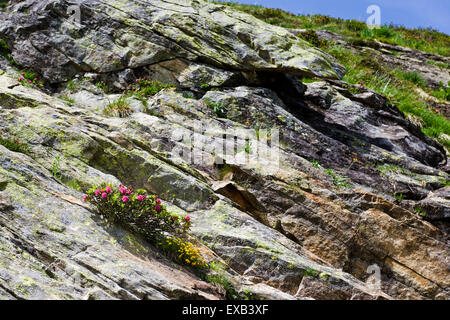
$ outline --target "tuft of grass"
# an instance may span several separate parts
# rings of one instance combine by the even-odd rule
[[[394,194],[395,198],[399,201],[402,201],[404,199],[404,195],[400,193],[396,193]]]
[[[60,165],[61,157],[59,156],[57,156],[54,161],[52,165],[52,173],[53,177],[57,180],[62,180],[62,173],[60,169]]]
[[[421,88],[425,88],[427,86],[427,82],[426,81],[418,72],[414,71],[412,72],[404,71],[396,70],[398,71],[394,71],[394,74],[398,76],[400,78],[406,81],[408,81],[415,84],[416,85]]]
[[[238,300],[240,299],[240,295],[239,293],[231,282],[227,278],[220,274],[215,274],[217,275],[208,275],[206,276],[206,280],[207,282],[220,285],[225,291],[226,293],[226,299],[229,300]]]
[[[143,78],[141,79],[137,79],[135,84],[129,87],[127,91],[129,96],[134,96],[141,101],[143,105],[147,107],[148,98],[155,95],[163,89],[174,88],[176,85],[163,83],[157,80],[152,80]]]
[[[70,106],[72,106],[75,102],[76,101],[72,98],[71,98],[67,95],[62,95],[58,97],[60,98],[60,99],[64,101]]]
[[[251,153],[251,146],[249,140],[248,142],[247,140],[246,145],[244,149],[245,152],[249,154]]]
[[[422,217],[426,217],[427,215],[427,214],[424,209],[418,206],[414,208],[414,210],[416,213],[417,214]]]
[[[104,82],[100,81],[100,82],[95,83],[95,86],[99,89],[105,93],[110,93],[112,91],[110,87]]]
[[[121,96],[119,99],[107,105],[103,111],[104,114],[108,116],[118,116],[123,118],[128,116],[132,113],[132,109],[125,96]]]
[[[17,139],[8,138],[6,139],[2,139],[0,140],[0,144],[11,151],[16,152],[22,153],[28,155],[30,155],[31,150],[30,146],[26,143],[21,142]]]

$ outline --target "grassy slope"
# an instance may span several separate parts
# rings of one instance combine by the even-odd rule
[[[348,69],[343,81],[354,84],[361,84],[384,95],[403,112],[421,126],[425,134],[438,140],[450,151],[450,121],[442,115],[415,90],[419,88],[442,101],[449,101],[450,91],[447,84],[443,84],[438,91],[428,87],[426,82],[419,74],[397,70],[391,70],[380,64],[377,58],[373,55],[358,54],[351,50],[327,41],[320,41],[313,34],[306,32],[301,37],[334,56]],[[287,28],[310,29],[322,29],[344,35],[349,42],[361,40],[368,41],[373,39],[392,44],[450,57],[450,36],[431,29],[407,29],[403,27],[387,26],[371,30],[366,27],[365,23],[354,20],[346,20],[320,15],[295,15],[279,9],[273,9],[255,5],[245,5],[228,2],[214,1],[218,4],[223,4],[253,15],[267,23]],[[439,67],[449,69],[448,65],[439,65]],[[431,60],[429,64],[436,64]]]

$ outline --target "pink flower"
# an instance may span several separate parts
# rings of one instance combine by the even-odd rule
[[[176,217],[175,216],[171,216],[172,223],[173,222],[177,221],[176,220]]]
[[[190,222],[191,219],[190,216],[186,216],[185,219],[187,222]]]
[[[142,195],[138,195],[137,198],[137,200],[141,202],[144,201],[144,196]]]
[[[129,198],[127,196],[123,196],[122,199],[123,203],[125,203],[129,201]]]
[[[122,185],[119,189],[121,194],[125,194],[127,191],[128,190],[124,187]]]
[[[130,190],[126,190],[126,193],[129,195],[133,194],[132,193],[132,191]]]
[[[111,193],[112,191],[111,186],[110,188],[109,186],[105,188],[105,190],[107,193]]]
[[[101,196],[104,200],[105,199],[107,198],[107,193],[105,192],[103,192]]]
[[[94,192],[95,196],[97,196],[101,193],[100,190],[96,189]]]
[[[161,211],[161,206],[160,205],[156,205],[155,208],[156,211],[159,212]]]
[[[23,72],[20,74],[23,76],[26,74]]]
[[[83,196],[83,202],[87,202],[87,196],[85,193]]]
[[[159,204],[161,204],[161,200],[160,199],[156,199],[156,203]]]

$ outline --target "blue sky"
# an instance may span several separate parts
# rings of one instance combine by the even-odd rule
[[[259,4],[267,7],[280,8],[295,13],[308,14],[322,14],[349,19],[355,19],[365,21],[370,16],[366,12],[367,7],[372,4],[380,6],[381,11],[381,24],[393,22],[395,24],[403,25],[407,27],[431,27],[445,33],[450,34],[450,0],[444,0],[360,0],[356,1],[344,0],[267,0],[235,0],[235,2],[250,4]]]

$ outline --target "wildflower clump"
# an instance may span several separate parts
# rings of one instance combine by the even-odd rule
[[[94,186],[83,195],[83,201],[93,204],[96,208],[98,213],[104,217],[111,223],[119,224],[126,228],[143,236],[149,241],[159,245],[166,251],[172,254],[176,254],[176,259],[185,264],[196,267],[203,267],[207,264],[200,255],[199,250],[194,247],[193,244],[184,240],[191,225],[191,219],[189,216],[183,217],[170,213],[162,203],[158,196],[150,193],[143,189],[134,190],[131,186],[120,185],[118,189],[108,185],[100,187]]]
[[[17,80],[24,86],[31,87],[41,87],[41,89],[44,85],[43,82],[38,79],[36,75],[32,72],[27,72],[29,71],[25,72],[21,72]]]
[[[198,268],[203,268],[207,267],[207,263],[200,254],[200,250],[191,243],[183,240],[183,239],[175,237],[169,237],[159,244],[163,249],[173,254],[177,260],[184,264],[186,264]]]

